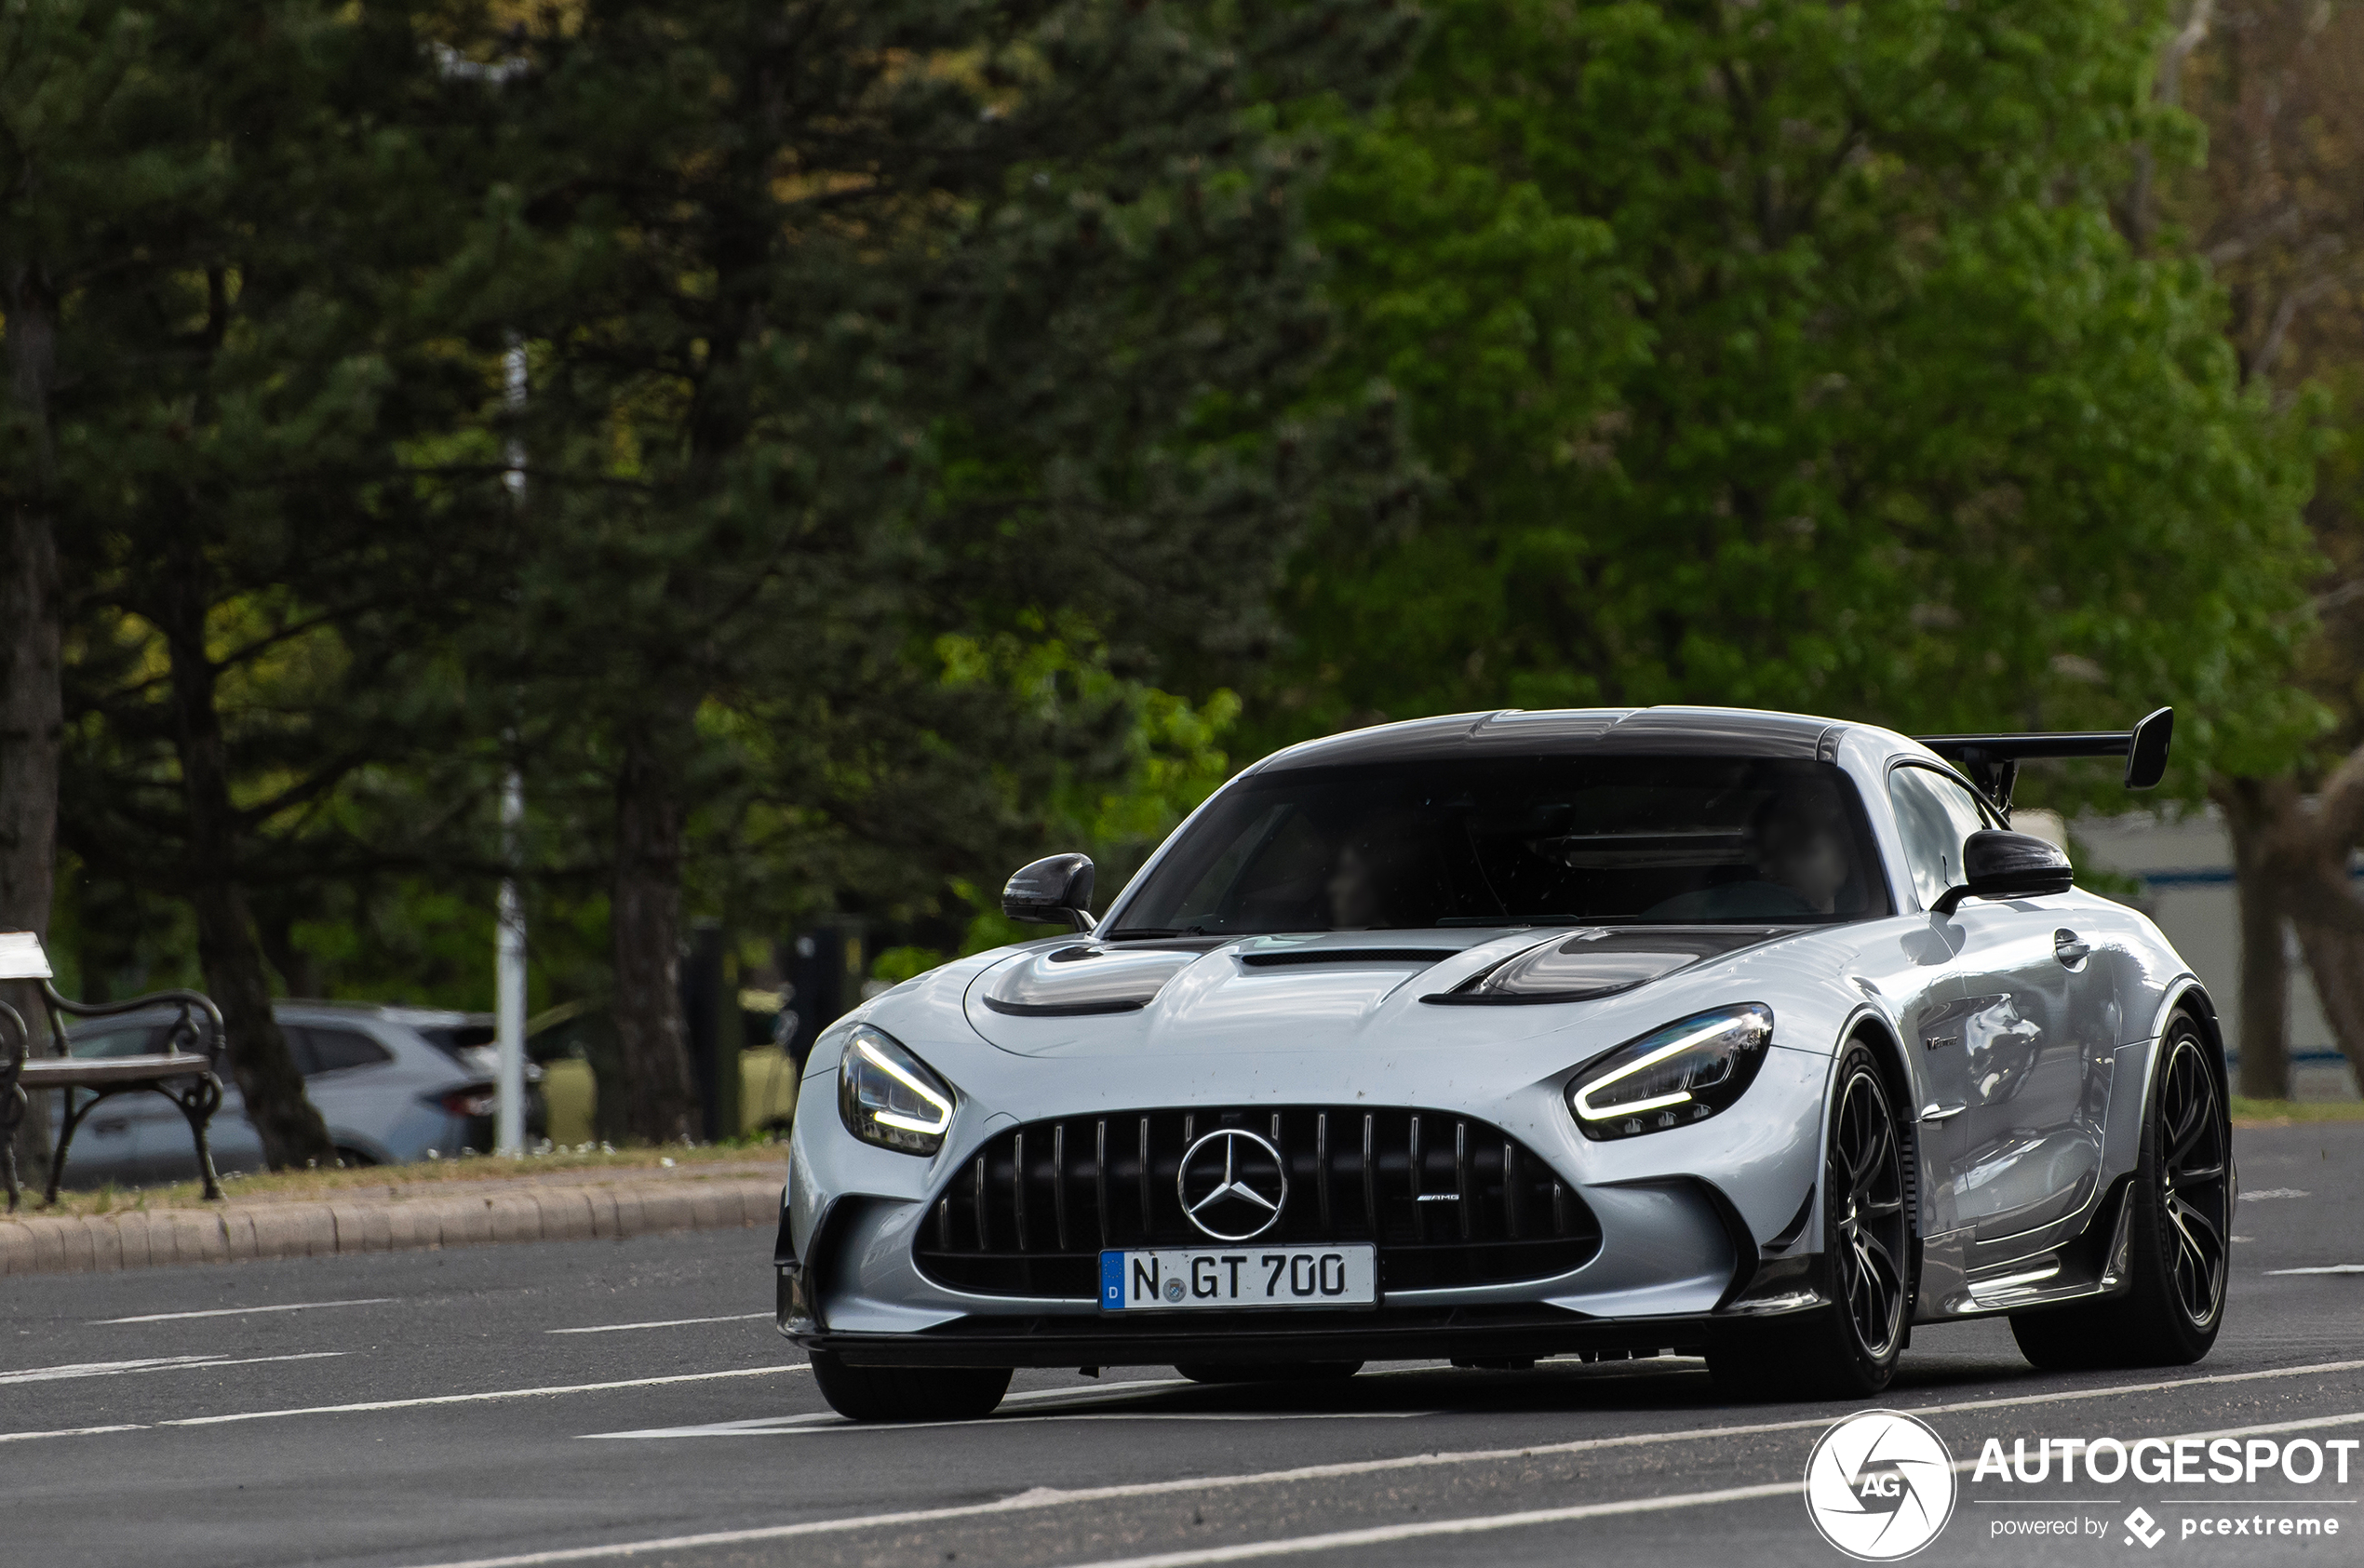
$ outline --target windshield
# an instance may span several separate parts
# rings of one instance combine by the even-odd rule
[[[1833,764],[1763,758],[1549,757],[1309,768],[1254,777],[1223,794],[1175,843],[1104,936],[1288,932],[1541,923],[1832,922],[1890,913],[1863,811],[1852,784]]]

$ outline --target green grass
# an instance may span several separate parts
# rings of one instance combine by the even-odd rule
[[[2252,1099],[2234,1095],[2230,1102],[2231,1118],[2236,1125],[2278,1125],[2305,1122],[2343,1122],[2364,1121],[2364,1101],[2306,1102]]]

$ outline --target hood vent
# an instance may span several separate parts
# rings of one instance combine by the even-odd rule
[[[1094,945],[1075,945],[1026,956],[998,968],[990,976],[981,1000],[992,1012],[1014,1016],[1059,1017],[1116,1013],[1136,1011],[1149,1004],[1169,979],[1200,958],[1199,952],[1152,948],[1112,950]]]
[[[1361,963],[1398,963],[1429,966],[1457,955],[1461,949],[1417,947],[1319,947],[1258,949],[1240,952],[1237,956],[1242,965],[1252,968]]]
[[[1786,934],[1788,928],[1748,927],[1641,927],[1593,929],[1529,948],[1448,992],[1423,997],[1422,1001],[1441,1005],[1516,1005],[1573,1002],[1601,998],[1636,988],[1698,964]]]

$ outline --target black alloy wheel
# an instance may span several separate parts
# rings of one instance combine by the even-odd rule
[[[1875,1361],[1893,1358],[1903,1333],[1906,1310],[1906,1223],[1900,1141],[1887,1092],[1868,1065],[1852,1073],[1843,1090],[1828,1162],[1828,1190],[1839,1211],[1835,1220],[1839,1244],[1833,1258],[1835,1289],[1861,1354]]]
[[[1710,1368],[1719,1390],[1742,1399],[1856,1399],[1877,1393],[1888,1385],[1908,1333],[1914,1286],[1911,1266],[1913,1219],[1905,1200],[1904,1159],[1911,1157],[1886,1079],[1871,1049],[1858,1041],[1844,1049],[1835,1081],[1830,1137],[1823,1170],[1824,1250],[1833,1301],[1824,1308],[1761,1323],[1734,1322],[1708,1348]]]
[[[2236,1186],[2227,1107],[2214,1051],[2190,1015],[2179,1014],[2167,1030],[2146,1109],[2136,1169],[2127,1182],[2122,1206],[2108,1206],[2093,1221],[2116,1235],[2120,1207],[2125,1211],[2124,1283],[2113,1295],[2012,1315],[2014,1337],[2030,1361],[2038,1367],[2060,1370],[2190,1364],[2207,1355],[2223,1325],[2228,1273],[2231,1211]]]
[[[2186,1325],[2197,1333],[2211,1329],[2222,1314],[2227,1276],[2231,1186],[2228,1127],[2213,1075],[2194,1032],[2175,1036],[2161,1088],[2161,1203],[2173,1236],[2175,1296]]]

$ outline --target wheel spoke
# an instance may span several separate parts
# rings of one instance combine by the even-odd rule
[[[1875,1125],[1873,1141],[1862,1172],[1856,1184],[1854,1190],[1859,1199],[1872,1191],[1879,1177],[1885,1173],[1886,1163],[1884,1158],[1887,1151],[1889,1143],[1889,1132],[1884,1121]]]
[[[2211,1250],[2222,1252],[2223,1247],[2223,1232],[2216,1220],[2196,1206],[2178,1200],[2171,1205],[2169,1212],[2178,1226],[2188,1233],[2196,1226],[2203,1234],[2202,1239]]]
[[[1849,1153],[1847,1163],[1848,1189],[1852,1192],[1860,1189],[1864,1174],[1877,1156],[1877,1131],[1874,1121],[1875,1106],[1863,1090],[1863,1081],[1860,1077],[1850,1080],[1846,1091],[1846,1120]]]
[[[2169,1166],[2182,1165],[2209,1129],[2208,1106],[2197,1096],[2186,1100],[2183,1116],[2172,1129],[2170,1136],[2170,1148],[2167,1157]]]
[[[1865,1231],[1860,1235],[1860,1241],[1866,1252],[1866,1267],[1875,1271],[1885,1280],[1901,1283],[1901,1273],[1893,1255],[1878,1238]]]

